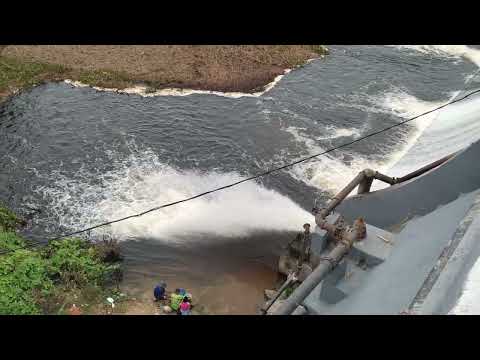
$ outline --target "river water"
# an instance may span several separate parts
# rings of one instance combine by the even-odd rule
[[[480,47],[453,46],[330,46],[330,55],[289,72],[270,90],[260,96],[231,97],[208,94],[144,97],[74,87],[65,83],[46,84],[19,94],[0,107],[0,198],[20,214],[33,217],[25,235],[38,240],[63,232],[75,230],[142,211],[160,204],[181,199],[322,151],[426,111],[479,86],[479,77],[474,75],[480,64]],[[265,288],[271,287],[275,279],[275,261],[282,247],[305,222],[313,222],[310,210],[316,197],[323,203],[366,166],[395,176],[425,164],[449,151],[461,148],[480,137],[480,123],[473,115],[462,123],[455,115],[461,113],[475,114],[477,98],[464,105],[454,105],[456,109],[430,115],[388,132],[254,182],[247,182],[233,188],[92,232],[92,238],[110,236],[121,240],[126,258],[125,288],[147,299],[155,282],[165,279],[170,287],[187,287],[215,313],[254,313]]]

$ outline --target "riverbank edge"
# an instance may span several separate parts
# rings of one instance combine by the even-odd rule
[[[79,238],[66,238],[46,243],[40,246],[21,236],[19,230],[28,224],[0,201],[0,315],[176,315],[166,312],[163,308],[168,302],[155,303],[153,299],[125,289],[122,283],[124,272],[119,244],[111,241],[101,241],[93,242]],[[211,315],[208,307],[194,301],[191,315]],[[96,279],[86,278],[85,274],[93,270],[103,274]],[[84,281],[78,282],[78,278],[83,277]]]
[[[13,96],[21,92],[49,82],[67,82],[74,86],[88,86],[100,91],[110,91],[129,94],[137,94],[143,96],[161,96],[165,95],[182,96],[198,93],[212,94],[236,98],[246,96],[259,96],[273,87],[285,74],[294,69],[300,68],[314,59],[322,58],[328,54],[329,50],[324,45],[308,45],[317,56],[313,57],[296,59],[294,63],[283,69],[273,72],[265,83],[265,76],[261,76],[264,80],[256,79],[259,81],[252,80],[249,88],[229,86],[217,86],[210,89],[208,84],[196,84],[182,83],[174,80],[165,83],[151,82],[140,80],[134,75],[109,69],[98,69],[92,70],[73,68],[59,64],[34,61],[7,56],[2,52],[7,46],[0,47],[0,104],[5,102]]]
[[[51,242],[40,247],[21,236],[17,231],[27,223],[0,202],[0,314],[9,315],[32,315],[36,314],[51,315],[79,315],[112,314],[114,308],[107,299],[113,300],[116,304],[115,313],[121,313],[126,311],[125,305],[131,300],[126,293],[120,293],[119,286],[123,273],[120,262],[121,256],[116,244],[101,242],[94,243],[78,238],[68,238]]]

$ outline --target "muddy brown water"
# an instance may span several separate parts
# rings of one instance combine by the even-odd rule
[[[216,239],[203,246],[167,246],[149,240],[124,242],[121,249],[127,255],[124,264],[125,272],[121,287],[123,291],[136,298],[137,302],[128,307],[127,313],[132,314],[154,313],[153,298],[153,287],[160,281],[166,281],[168,291],[173,291],[177,288],[184,288],[191,293],[202,313],[213,314],[259,314],[259,308],[264,302],[264,290],[274,287],[281,279],[276,271],[278,254],[282,251],[282,247],[295,233],[261,233],[242,239]]]

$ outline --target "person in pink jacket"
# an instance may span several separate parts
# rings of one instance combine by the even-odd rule
[[[183,315],[190,315],[191,306],[190,301],[188,298],[188,297],[185,296],[181,304],[180,305],[180,314]]]

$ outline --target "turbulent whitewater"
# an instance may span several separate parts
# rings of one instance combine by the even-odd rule
[[[39,238],[79,229],[188,197],[335,147],[429,110],[480,87],[479,77],[480,51],[477,46],[331,46],[329,56],[311,62],[284,75],[264,93],[253,96],[219,96],[203,93],[169,94],[147,97],[133,93],[123,94],[84,87],[73,87],[66,83],[46,84],[16,96],[0,107],[0,167],[7,170],[0,174],[0,198],[16,210],[34,219],[28,235]],[[152,240],[160,244],[197,246],[209,241],[213,243],[232,243],[240,238],[256,238],[259,233],[296,231],[306,222],[314,222],[310,212],[314,197],[325,203],[361,170],[368,167],[394,176],[400,175],[466,146],[480,137],[479,96],[368,139],[261,179],[96,231],[94,235],[108,234],[124,240]],[[276,248],[272,241],[270,252],[274,253]],[[384,185],[374,183],[374,189]]]

